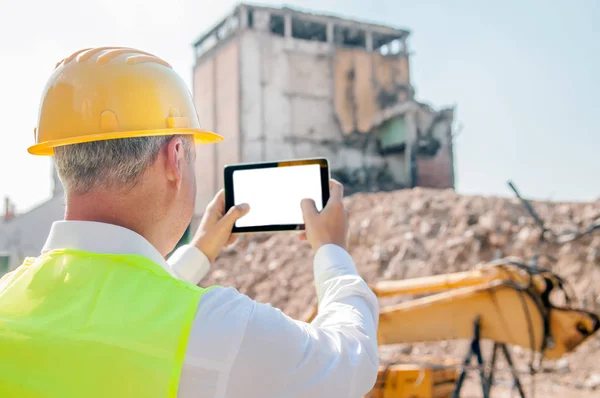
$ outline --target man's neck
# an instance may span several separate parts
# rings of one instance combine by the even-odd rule
[[[143,200],[130,191],[126,195],[116,192],[108,190],[104,190],[100,192],[90,192],[81,195],[66,193],[66,207],[64,219],[68,221],[89,221],[100,222],[120,226],[138,233],[160,250],[157,244],[154,230],[158,224],[154,222],[154,211],[139,205],[144,203],[148,203],[147,197]]]

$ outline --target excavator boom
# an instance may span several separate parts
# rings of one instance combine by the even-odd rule
[[[473,270],[404,280],[380,281],[370,286],[379,299],[402,295],[408,299],[398,304],[381,307],[378,334],[378,345],[406,343],[429,342],[460,339],[490,340],[503,350],[508,361],[510,355],[505,345],[520,346],[542,354],[544,358],[556,359],[574,350],[600,328],[600,317],[595,313],[572,307],[571,298],[566,290],[567,282],[551,271],[529,267],[512,258],[505,258],[494,262],[478,266]],[[369,393],[368,398],[418,398],[449,397],[454,385],[459,389],[462,382],[456,369],[440,371],[430,365],[406,364],[390,364],[381,368],[375,388]],[[310,323],[318,314],[318,307],[305,319]],[[563,303],[555,304],[557,293],[562,293]]]
[[[482,285],[457,289],[383,308],[380,314],[380,322],[378,332],[378,341],[380,345],[404,343],[425,342],[459,339],[472,339],[473,319],[479,316],[481,321],[481,339],[524,347],[536,352],[542,352],[546,358],[553,359],[559,358],[574,349],[598,329],[599,324],[598,316],[589,312],[568,308],[546,308],[527,291],[520,290],[511,283],[505,282],[487,282]]]

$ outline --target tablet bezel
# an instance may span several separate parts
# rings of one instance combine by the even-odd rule
[[[320,165],[320,170],[322,197],[323,206],[325,206],[330,196],[329,183],[330,176],[328,160],[325,158],[311,158],[307,159],[303,159],[265,162],[249,163],[226,165],[224,169],[225,212],[227,212],[234,204],[234,200],[233,173],[238,170],[258,169],[316,164]],[[234,225],[232,232],[237,233],[274,232],[299,230],[300,231],[305,229],[305,224],[283,224],[281,225],[267,225],[244,227],[237,227]]]

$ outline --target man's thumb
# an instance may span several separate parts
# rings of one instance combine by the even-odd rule
[[[231,229],[237,220],[245,215],[249,212],[250,208],[248,204],[242,204],[231,207],[222,219],[221,222],[226,225],[228,229]]]
[[[309,219],[315,218],[318,214],[318,213],[314,200],[310,199],[303,199],[301,203],[301,207],[303,215],[305,222]]]

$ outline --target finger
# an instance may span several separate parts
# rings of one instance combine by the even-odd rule
[[[223,216],[225,210],[224,195],[224,191],[220,190],[211,201],[207,206],[206,210],[203,216],[203,222],[212,225],[216,224]]]
[[[224,190],[222,189],[218,191],[218,192],[213,199],[206,208],[212,212],[216,213],[220,217],[222,217],[225,211],[225,197]]]
[[[314,200],[310,199],[303,199],[301,203],[301,207],[305,223],[310,220],[318,216],[318,213]]]
[[[330,200],[334,202],[342,202],[343,196],[343,185],[337,181],[333,179],[330,179]]]
[[[222,228],[226,229],[227,231],[231,232],[236,221],[240,218],[246,215],[250,210],[249,204],[241,204],[231,207],[229,210],[221,220],[219,221],[218,225]]]
[[[232,234],[229,238],[225,244],[225,246],[230,246],[236,242],[238,238],[237,236]]]

